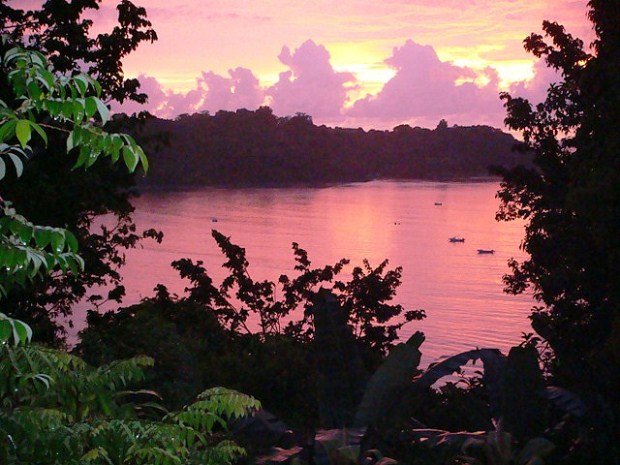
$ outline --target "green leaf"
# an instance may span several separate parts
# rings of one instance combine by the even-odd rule
[[[26,147],[31,137],[31,122],[28,120],[22,120],[17,120],[15,131],[18,139],[23,149]]]
[[[25,343],[30,341],[32,337],[32,330],[29,325],[19,320],[13,320],[13,323],[18,339],[21,343]]]
[[[69,230],[65,230],[65,240],[68,247],[71,252],[77,252],[78,250],[78,243],[77,239],[74,234],[70,231]]]
[[[112,160],[114,163],[118,161],[120,154],[121,148],[123,147],[123,143],[121,138],[120,135],[116,134],[112,134],[111,137],[112,142],[111,155]]]
[[[109,110],[107,106],[98,98],[96,98],[95,101],[96,104],[103,124],[107,123],[109,119]]]
[[[40,125],[34,122],[31,122],[31,127],[37,132],[44,142],[44,143],[47,148],[48,140],[47,135]]]
[[[15,133],[16,123],[17,125],[17,119],[12,119],[0,126],[0,142],[3,142],[12,138]]]
[[[46,389],[49,389],[51,384],[53,380],[50,376],[42,373],[38,373],[33,376],[33,379],[40,382],[45,385]]]
[[[84,119],[85,114],[85,110],[83,102],[83,99],[75,99],[72,104],[73,106],[73,111],[72,113],[75,121],[79,123],[81,123]]]
[[[28,93],[31,99],[37,101],[35,100],[40,100],[41,97],[43,93],[41,89],[38,84],[34,81],[31,81],[28,85]]]
[[[137,149],[139,156],[144,172],[145,173],[149,172],[148,171],[149,165],[148,159],[142,148],[138,145]]]
[[[65,236],[63,232],[59,230],[52,230],[51,233],[51,240],[52,250],[56,253],[61,253],[65,246]]]
[[[17,47],[13,47],[5,53],[4,60],[6,63],[10,63],[13,60],[22,55],[23,55],[24,51],[21,49]]]
[[[43,84],[46,86],[47,90],[51,90],[54,84],[54,77],[52,73],[46,69],[40,69],[38,73],[37,80],[38,80]]]
[[[72,257],[65,257],[66,263],[70,270],[74,275],[77,275],[79,270],[78,271],[78,267],[75,261],[70,258]]]
[[[133,172],[138,164],[139,158],[132,148],[128,146],[124,146],[122,150],[124,160],[127,167],[130,172]]]
[[[86,163],[89,159],[91,155],[89,150],[87,146],[82,145],[80,148],[80,153],[76,162],[72,169],[74,169],[78,168],[86,164]]]
[[[47,60],[43,54],[37,51],[29,51],[27,53],[33,65],[35,65],[38,67],[44,68],[47,64]]]
[[[46,100],[44,106],[44,107],[52,117],[56,117],[61,113],[62,109],[62,104],[60,101],[56,100]]]
[[[83,75],[78,75],[73,78],[73,79],[76,86],[81,96],[84,96],[87,90],[88,86],[88,82],[87,78]]]
[[[95,90],[95,94],[96,92],[97,97],[100,97],[102,93],[102,87],[98,81],[93,79],[92,78],[91,83],[92,86]]]
[[[52,237],[51,230],[47,228],[37,228],[34,235],[36,243],[38,248],[42,249],[46,248],[51,241]]]
[[[91,96],[86,98],[85,101],[86,116],[90,119],[91,118],[96,114],[98,108],[96,100],[98,100],[96,98]]]
[[[66,119],[71,119],[73,114],[73,105],[72,101],[63,101],[62,104],[62,116]]]
[[[75,127],[69,134],[66,144],[67,144],[67,152],[70,152],[72,149],[80,144],[82,136],[82,132],[79,127]]]
[[[30,224],[24,223],[20,229],[19,234],[20,239],[26,244],[28,244],[31,240],[34,234],[34,227]]]
[[[23,164],[20,158],[16,155],[12,153],[8,154],[14,165],[16,170],[17,176],[18,177],[22,176],[23,170]]]
[[[4,343],[8,341],[12,333],[12,326],[10,322],[4,314],[0,314],[0,342]]]
[[[43,258],[36,253],[32,251],[29,251],[29,255],[28,256],[30,261],[32,265],[32,269],[30,272],[30,277],[33,278],[38,274],[41,267],[44,263],[44,262]]]
[[[53,255],[49,254],[46,253],[43,257],[45,260],[46,268],[51,269],[56,265],[56,261]]]

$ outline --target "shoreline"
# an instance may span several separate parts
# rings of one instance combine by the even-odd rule
[[[303,189],[322,189],[357,184],[364,184],[374,182],[415,182],[420,183],[424,182],[435,183],[498,183],[502,181],[502,176],[471,176],[469,177],[431,178],[379,178],[368,180],[354,180],[333,182],[317,183],[254,183],[250,184],[246,183],[232,184],[173,184],[157,186],[136,184],[135,188],[141,193],[162,192],[182,192],[195,191],[209,188],[214,189]]]

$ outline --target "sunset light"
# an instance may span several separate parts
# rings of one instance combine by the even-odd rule
[[[441,98],[469,81],[480,89],[480,103],[496,99],[499,92],[517,84],[522,88],[535,89],[527,83],[535,77],[535,58],[523,51],[522,40],[532,32],[540,32],[542,19],[558,19],[574,34],[590,41],[591,35],[584,13],[585,1],[487,1],[461,5],[450,1],[373,2],[365,0],[348,0],[336,3],[324,1],[302,4],[272,0],[255,4],[239,0],[225,2],[149,1],[148,14],[160,38],[154,44],[142,47],[126,59],[126,75],[154,78],[143,86],[152,96],[147,108],[158,108],[161,116],[197,111],[235,110],[241,105],[270,103],[278,114],[309,113],[317,123],[362,125],[366,127],[389,127],[398,119],[424,125],[434,124],[436,110],[428,107],[428,116],[418,114],[417,101],[406,96],[410,86],[418,87],[420,92],[440,92],[427,103],[441,108]],[[449,115],[456,124],[503,124],[503,106],[482,103],[476,111]],[[360,110],[369,106],[362,102],[370,96],[378,101],[398,92],[405,92],[398,100],[403,108],[384,107],[380,116]],[[231,89],[240,85],[247,89],[243,100]],[[542,78],[537,81],[536,92],[545,92]],[[426,82],[430,75],[442,82],[440,91],[436,82]],[[210,93],[196,100],[196,93]],[[112,13],[104,8],[100,15]],[[124,111],[136,111],[130,105]]]

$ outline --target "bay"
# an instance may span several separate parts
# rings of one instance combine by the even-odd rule
[[[390,268],[403,266],[403,276],[395,300],[407,309],[425,309],[426,320],[407,324],[398,336],[404,340],[417,330],[425,332],[422,366],[461,351],[474,348],[495,347],[504,350],[520,342],[522,333],[531,331],[527,317],[534,302],[529,295],[514,296],[503,293],[502,275],[508,272],[507,260],[524,258],[519,246],[523,236],[523,222],[497,222],[494,217],[498,204],[495,194],[499,186],[496,182],[460,182],[374,181],[320,188],[262,188],[232,189],[206,188],[188,191],[145,193],[135,201],[135,219],[139,228],[154,227],[164,231],[163,244],[145,241],[143,247],[127,252],[127,263],[122,272],[127,293],[124,305],[130,305],[153,295],[153,288],[159,283],[165,284],[171,292],[182,295],[186,284],[169,264],[180,258],[201,259],[212,276],[220,280],[226,275],[221,267],[224,260],[210,233],[215,228],[246,249],[252,278],[276,281],[281,274],[295,275],[291,243],[296,242],[307,251],[314,267],[333,264],[342,257],[352,260],[344,272],[348,273],[365,258],[375,267],[388,258]],[[451,243],[449,237],[464,236],[465,242]],[[75,316],[76,330],[83,326],[79,312]],[[494,249],[494,254],[478,254],[476,249]]]

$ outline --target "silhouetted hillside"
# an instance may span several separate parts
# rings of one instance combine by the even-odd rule
[[[144,186],[163,188],[210,185],[233,186],[254,186],[313,185],[381,179],[421,179],[446,180],[488,176],[491,164],[509,167],[525,162],[526,156],[512,150],[516,142],[512,136],[487,126],[461,127],[449,127],[443,122],[434,130],[402,125],[391,131],[334,128],[315,126],[309,116],[302,114],[284,118],[276,117],[267,106],[254,111],[240,110],[234,112],[220,111],[213,115],[203,114],[183,115],[174,121],[149,118],[137,135],[144,144],[152,164],[147,178],[140,181]],[[152,136],[166,135],[167,144],[149,142]]]

